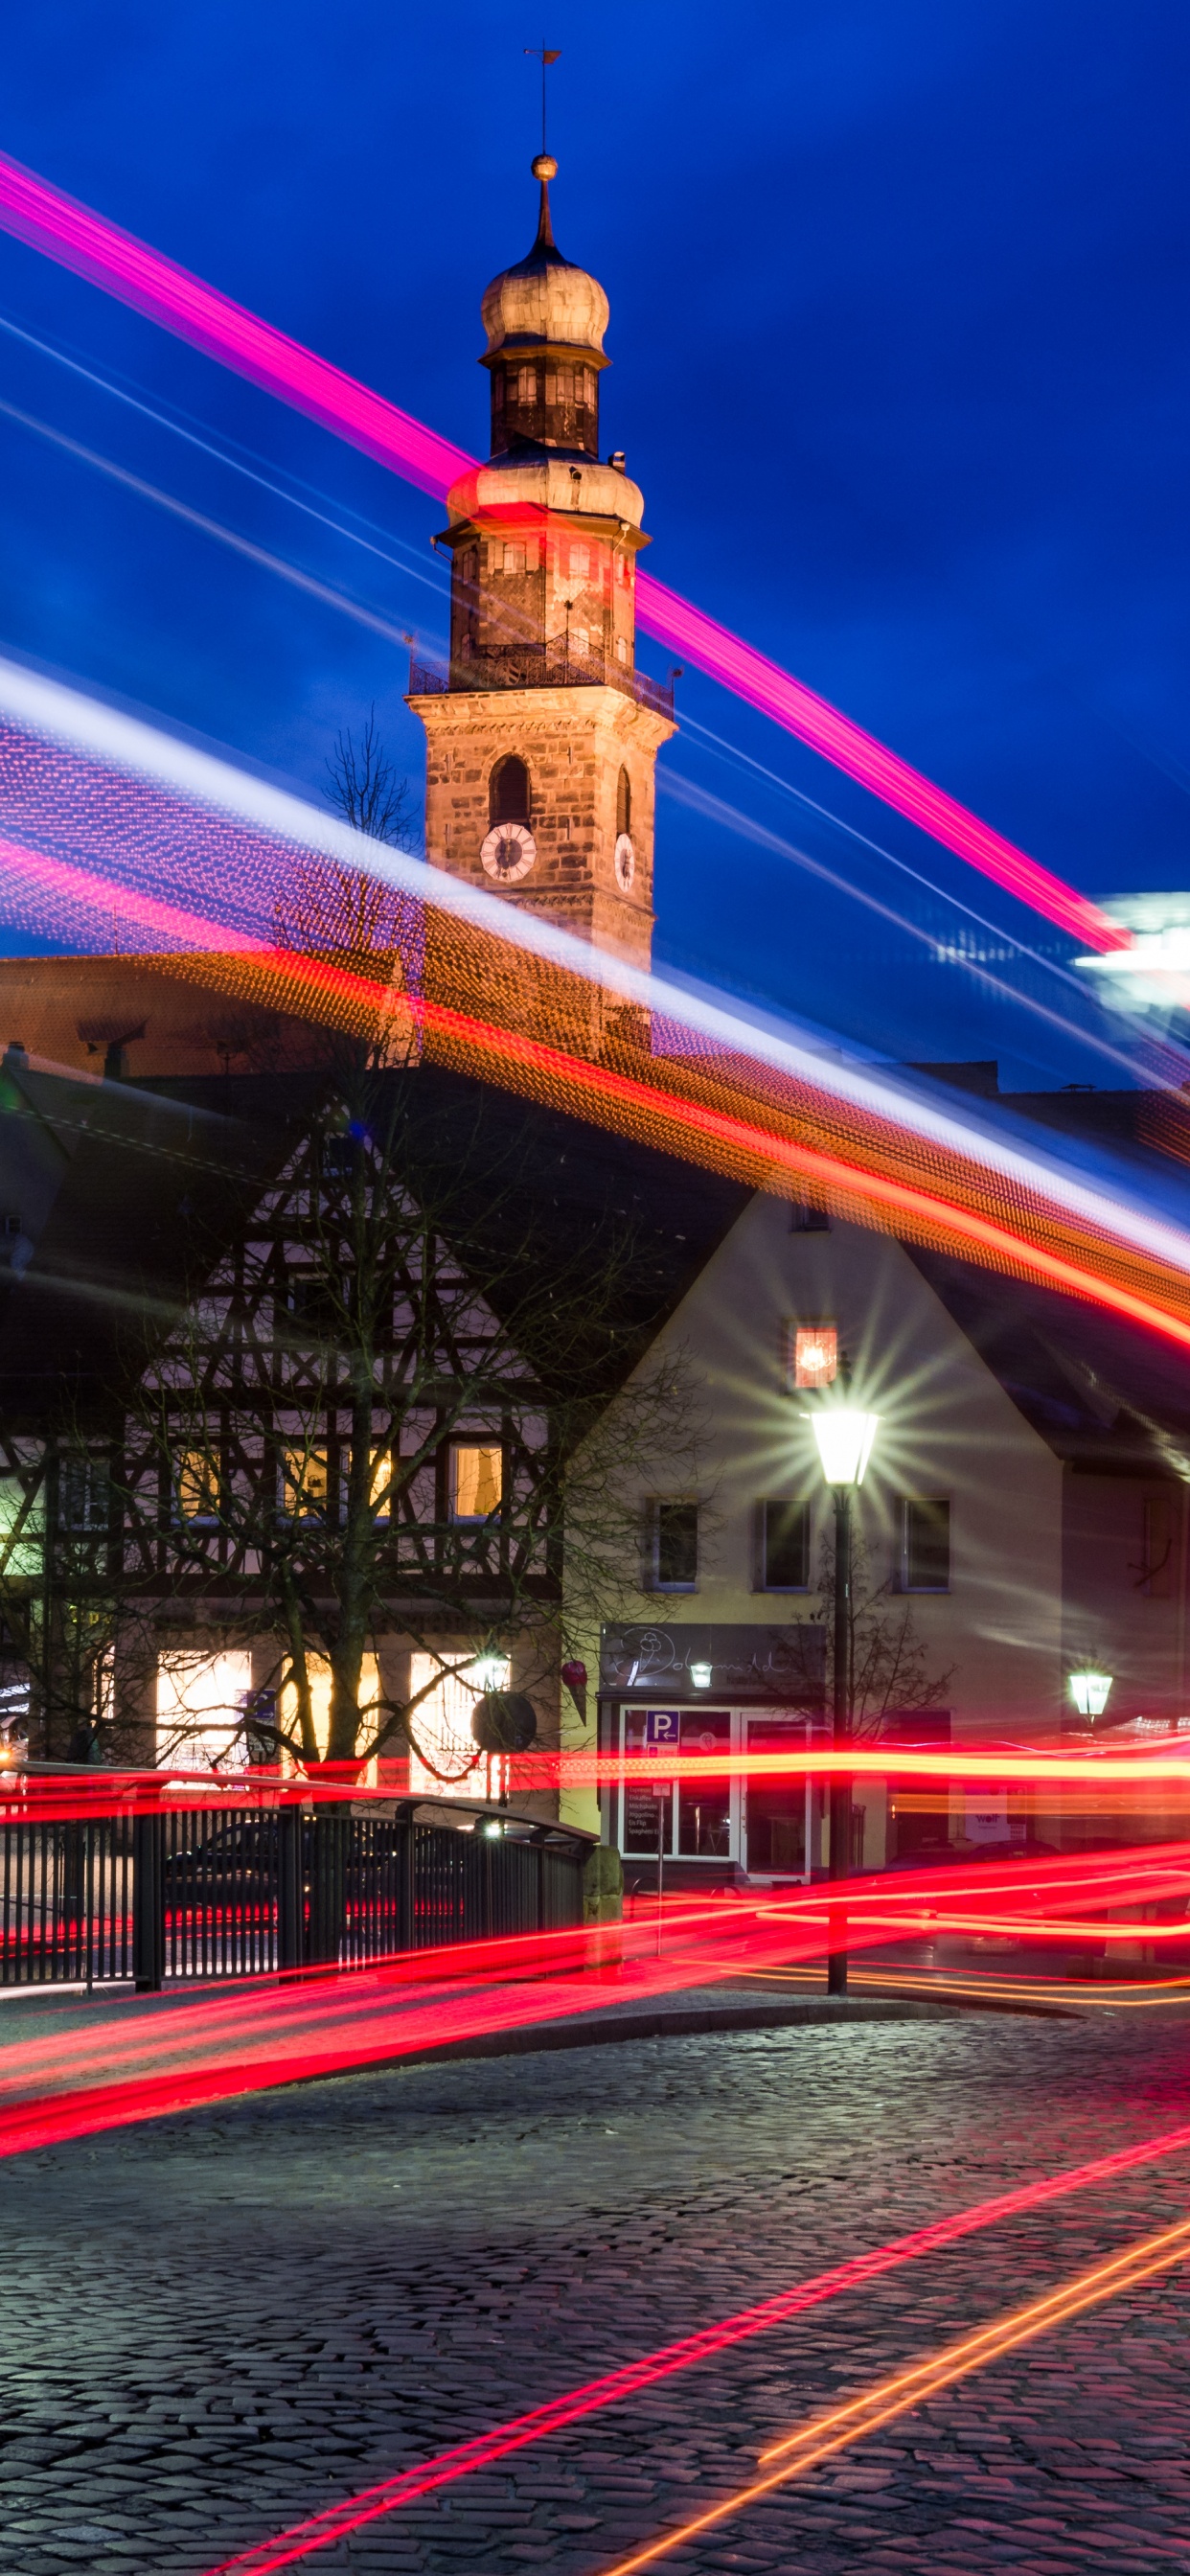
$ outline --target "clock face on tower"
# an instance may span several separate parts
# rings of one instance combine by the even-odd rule
[[[626,894],[632,887],[635,871],[635,857],[632,841],[627,832],[621,832],[617,838],[614,854],[614,870],[618,887]]]
[[[532,868],[537,854],[535,840],[526,825],[514,821],[495,825],[488,833],[481,846],[480,857],[485,872],[499,883],[512,884],[524,878]]]

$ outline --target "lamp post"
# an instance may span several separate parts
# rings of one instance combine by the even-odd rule
[[[833,1743],[837,1761],[840,1749],[851,1740],[853,1725],[851,1643],[852,1495],[861,1484],[872,1453],[879,1416],[844,1405],[826,1403],[811,1416],[822,1472],[833,1494],[835,1540],[833,1622]],[[851,1779],[832,1770],[829,1808],[830,1826],[828,1876],[833,1883],[848,1878],[850,1867]],[[828,1993],[842,1995],[847,1991],[846,1916],[842,1908],[831,1908],[828,1920]]]
[[[1084,1670],[1070,1674],[1069,1687],[1078,1713],[1093,1722],[1105,1712],[1113,1677],[1098,1671]]]

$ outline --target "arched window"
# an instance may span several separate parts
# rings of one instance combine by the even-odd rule
[[[489,820],[491,825],[513,822],[528,823],[530,815],[530,783],[526,765],[518,756],[510,755],[498,762],[492,770],[489,785]]]
[[[616,824],[617,836],[631,833],[631,784],[626,768],[620,767],[617,789],[617,820]]]

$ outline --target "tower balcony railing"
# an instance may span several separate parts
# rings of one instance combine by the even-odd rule
[[[662,683],[633,668],[627,668],[601,656],[580,657],[563,649],[528,648],[453,662],[448,671],[412,659],[410,667],[410,696],[541,688],[612,686],[664,718],[673,718],[674,694],[673,683]]]

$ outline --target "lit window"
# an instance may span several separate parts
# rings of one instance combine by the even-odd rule
[[[696,1502],[681,1500],[661,1500],[654,1505],[653,1552],[653,1583],[658,1590],[688,1591],[696,1588],[698,1569],[698,1506]]]
[[[478,1764],[471,1722],[476,1700],[488,1691],[508,1689],[511,1669],[508,1658],[495,1654],[481,1656],[457,1672],[443,1671],[437,1657],[415,1652],[410,1662],[410,1690],[417,1703],[410,1712],[410,1732],[428,1761],[420,1761],[416,1751],[411,1751],[409,1771],[410,1792],[439,1798],[453,1794],[471,1798],[495,1795],[505,1786],[506,1765],[502,1756],[487,1757]]]
[[[902,1580],[904,1590],[912,1592],[947,1592],[950,1587],[950,1502],[945,1499],[906,1498],[902,1504]]]
[[[795,1389],[810,1389],[823,1387],[834,1383],[838,1370],[838,1332],[833,1325],[795,1326],[790,1328],[788,1357],[790,1382]]]
[[[809,1588],[810,1506],[806,1501],[770,1500],[762,1503],[762,1589],[772,1591],[803,1591]]]
[[[283,1489],[283,1509],[294,1517],[323,1513],[326,1507],[329,1487],[327,1454],[324,1447],[293,1445],[284,1447],[282,1454]]]
[[[216,1462],[206,1451],[196,1450],[184,1453],[180,1462],[178,1476],[178,1504],[181,1515],[186,1520],[213,1519],[217,1516],[219,1479]]]
[[[499,1508],[503,1491],[503,1456],[499,1446],[459,1446],[451,1450],[451,1513],[456,1521],[484,1520]]]
[[[537,400],[537,371],[533,366],[519,368],[517,376],[517,403],[523,406],[533,406]]]
[[[239,1723],[252,1687],[252,1658],[246,1650],[238,1650],[209,1656],[171,1653],[159,1660],[157,1672],[157,1759],[162,1764],[195,1769],[243,1769],[249,1752]]]

